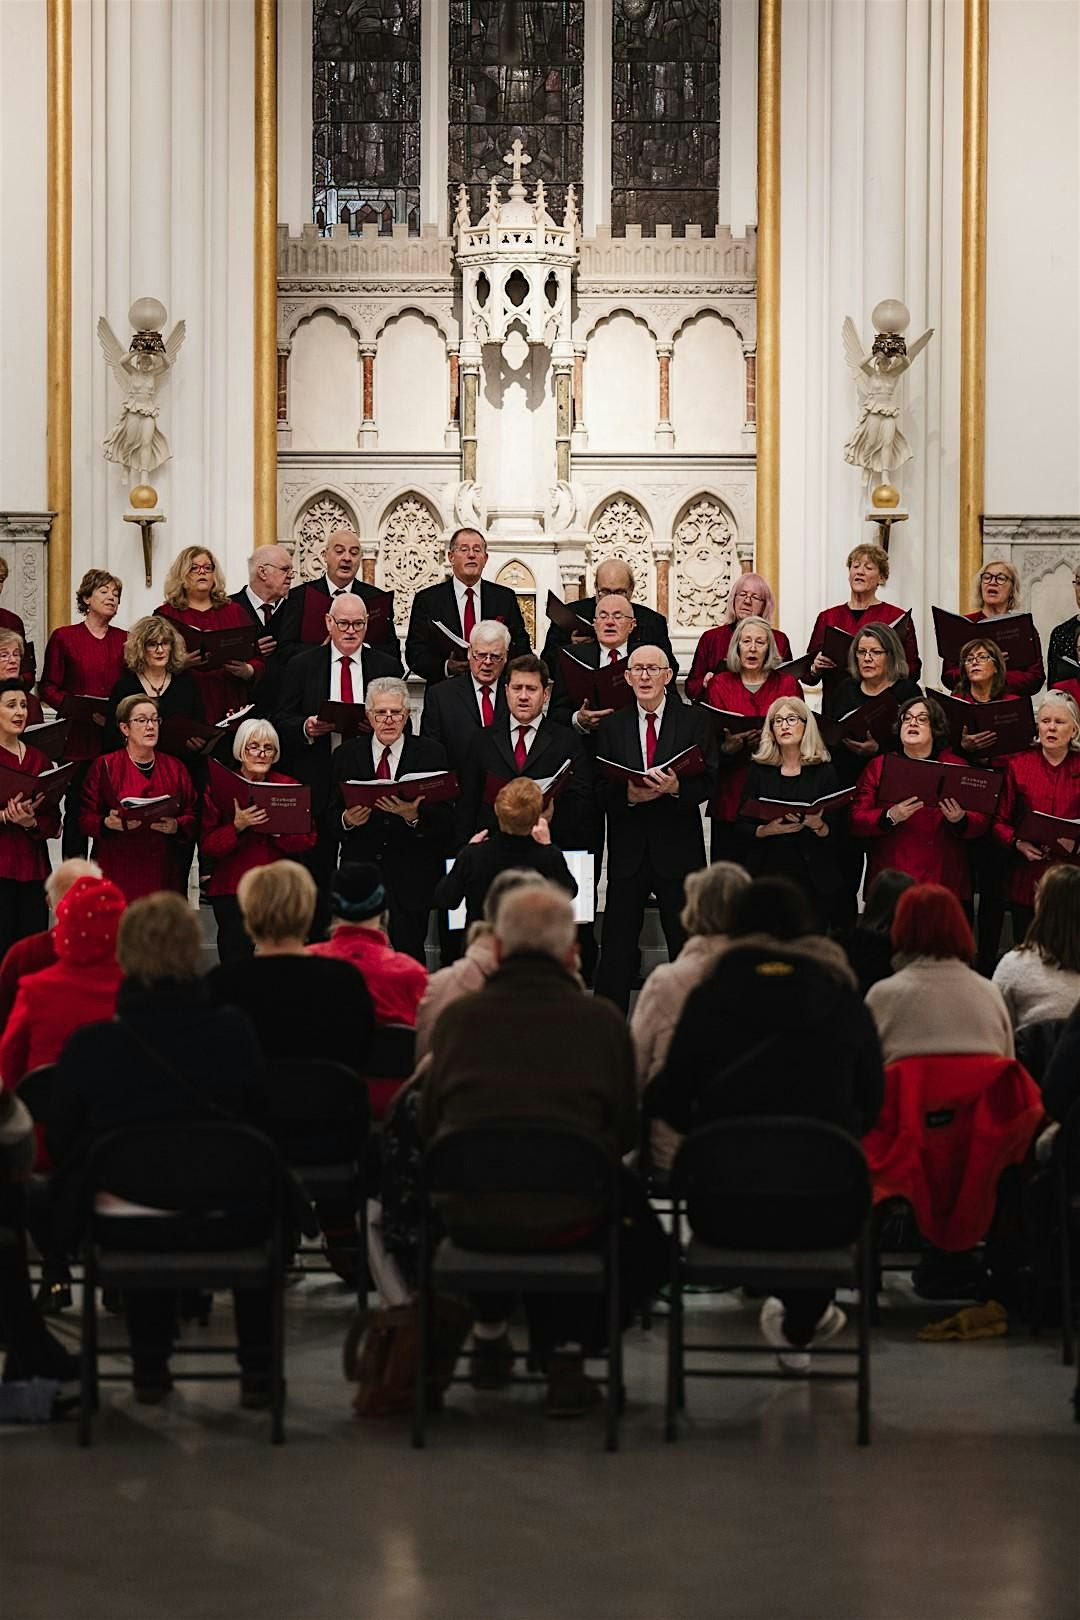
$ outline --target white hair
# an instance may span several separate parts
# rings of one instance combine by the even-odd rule
[[[408,688],[405,681],[398,677],[387,676],[374,678],[366,685],[364,702],[366,711],[372,711],[380,698],[395,697],[400,698],[407,714],[409,710]]]
[[[497,620],[487,619],[476,623],[469,637],[469,646],[474,647],[480,643],[489,644],[493,642],[500,642],[505,652],[509,651],[511,640],[510,633],[506,625]]]
[[[49,874],[44,886],[46,898],[50,906],[54,909],[79,878],[86,877],[103,878],[102,869],[96,861],[75,857],[64,860]]]
[[[504,896],[497,908],[495,919],[495,934],[500,944],[503,957],[525,952],[539,952],[563,961],[575,943],[576,932],[572,903],[563,891],[546,882],[542,886],[519,887]]]
[[[251,717],[240,724],[235,735],[233,745],[233,756],[238,761],[242,761],[245,747],[250,740],[270,742],[274,748],[274,763],[280,758],[280,741],[276,730],[268,719],[256,717]]]
[[[270,563],[273,559],[271,554],[281,552],[289,559],[288,549],[284,545],[277,543],[258,546],[247,560],[248,577],[249,583],[253,583],[256,577],[258,568],[264,564]]]
[[[1049,689],[1038,701],[1035,711],[1036,724],[1043,709],[1049,705],[1065,709],[1074,728],[1074,734],[1069,744],[1070,751],[1080,751],[1080,710],[1070,694],[1063,691]]]

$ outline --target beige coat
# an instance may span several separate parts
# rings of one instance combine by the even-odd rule
[[[430,1051],[433,1029],[443,1009],[462,996],[481,990],[496,966],[493,934],[489,933],[474,940],[460,959],[431,975],[417,1011],[415,1055],[417,1066]]]

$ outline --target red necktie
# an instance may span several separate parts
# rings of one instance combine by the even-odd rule
[[[344,655],[341,660],[341,669],[340,701],[351,704],[354,700],[351,670],[352,659]]]
[[[528,728],[524,726],[518,726],[518,736],[514,751],[515,761],[519,770],[524,770],[528,758],[525,740]]]
[[[494,715],[494,710],[491,697],[491,686],[482,684],[480,689],[482,722],[484,728],[488,727],[493,723]]]
[[[650,711],[646,716],[646,724],[647,728],[645,752],[645,764],[647,770],[652,768],[655,762],[656,750],[656,714]]]
[[[613,647],[609,652],[609,663],[614,664],[620,662],[618,651]]]
[[[385,746],[375,774],[377,779],[391,780],[390,758],[391,750],[390,746]]]
[[[466,603],[462,622],[463,634],[466,640],[470,638],[476,622],[474,606],[474,589],[469,586],[466,590]]]

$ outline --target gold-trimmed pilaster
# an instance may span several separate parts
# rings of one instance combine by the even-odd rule
[[[254,0],[254,216],[253,301],[254,315],[253,382],[253,537],[255,546],[277,542],[277,351],[276,328],[277,188],[277,0]]]
[[[71,519],[72,489],[71,431],[72,387],[71,314],[72,178],[72,45],[71,0],[47,0],[47,502],[54,515],[47,552],[47,617],[50,631],[71,620]]]
[[[984,500],[986,255],[987,100],[989,12],[988,0],[964,0],[961,264],[961,324],[958,601],[968,602],[982,564],[982,520]]]
[[[781,44],[782,0],[759,0],[757,141],[758,236],[757,240],[756,485],[756,567],[780,597],[780,400],[779,343],[780,324]]]

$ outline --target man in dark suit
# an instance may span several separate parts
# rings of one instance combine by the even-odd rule
[[[567,648],[576,659],[594,669],[613,663],[625,664],[635,644],[633,639],[636,626],[634,611],[629,598],[616,593],[609,593],[598,602],[593,614],[594,640]],[[556,663],[552,670],[553,690],[549,713],[558,723],[572,727],[582,737],[591,737],[603,719],[612,713],[610,708],[591,709],[588,704],[579,705],[567,690],[561,667],[561,660],[556,653]]]
[[[275,629],[282,662],[288,662],[308,648],[324,642],[323,622],[333,600],[343,592],[359,597],[372,615],[385,599],[385,593],[356,579],[361,561],[361,542],[352,530],[342,529],[331,534],[323,553],[327,574],[291,590],[282,612],[281,622]],[[371,647],[396,663],[395,673],[403,673],[400,656],[400,645],[392,622],[388,618],[371,640]]]
[[[604,719],[596,733],[596,756],[649,774],[648,786],[601,777],[600,797],[606,811],[608,852],[606,904],[595,990],[626,1012],[635,974],[639,936],[649,895],[656,896],[670,959],[674,960],[686,938],[680,920],[686,875],[706,864],[700,806],[715,790],[717,762],[712,730],[702,712],[682,702],[672,686],[672,672],[662,649],[645,645],[635,649],[628,660],[626,677],[635,695],[636,703]],[[696,744],[704,760],[704,772],[681,776],[660,766]]]
[[[678,675],[678,663],[673,652],[666,618],[646,605],[632,601],[635,582],[631,566],[621,559],[613,558],[598,564],[595,576],[595,595],[570,604],[574,612],[587,622],[593,621],[597,602],[610,593],[625,596],[631,603],[636,625],[630,639],[629,651],[645,643],[659,646],[667,657],[674,677]],[[576,632],[572,636],[566,631],[550,622],[542,656],[554,674],[559,648],[576,644],[587,648],[591,639],[583,628],[580,638]]]
[[[445,749],[430,738],[416,737],[406,730],[409,714],[408,688],[403,680],[394,677],[374,679],[366,687],[365,706],[372,733],[343,743],[332,760],[334,785],[330,814],[340,825],[343,860],[376,863],[388,896],[390,942],[396,948],[426,965],[425,948],[432,894],[443,873],[445,858],[451,851],[453,809],[451,803],[426,804],[422,799],[410,802],[393,793],[393,782],[406,775],[447,769]],[[340,784],[348,779],[370,781],[385,774],[388,794],[373,807],[345,808]]]
[[[288,599],[293,576],[292,560],[286,548],[280,545],[267,545],[256,548],[248,560],[248,585],[230,597],[253,621],[265,628],[257,648],[263,661],[263,671],[254,694],[255,707],[259,714],[271,719],[277,710],[284,664],[279,649],[278,632],[285,618],[284,609]]]
[[[318,843],[306,861],[321,891],[316,925],[326,924],[325,894],[335,865],[340,826],[328,815],[333,783],[333,755],[342,740],[330,724],[318,720],[319,708],[327,701],[362,704],[369,681],[379,677],[400,676],[400,664],[364,644],[368,612],[360,598],[347,592],[336,598],[324,620],[329,644],[305,651],[291,661],[285,670],[280,705],[275,721],[282,746],[284,770],[311,788],[312,814],[321,823]]]
[[[510,644],[509,631],[503,623],[481,620],[472,631],[464,672],[429,688],[425,695],[420,734],[442,744],[446,751],[450,769],[461,773],[467,770],[470,753],[481,731],[496,725],[505,726],[507,714],[504,679]]]
[[[516,657],[532,651],[514,591],[481,578],[488,556],[486,539],[474,529],[458,529],[451,537],[447,554],[452,572],[451,579],[418,591],[414,597],[406,641],[405,660],[411,672],[424,678],[430,687],[450,677],[466,673],[467,664],[464,654],[451,652],[433,626],[438,621],[467,642],[475,625],[484,620],[495,620],[505,625],[510,635],[508,657]]]

